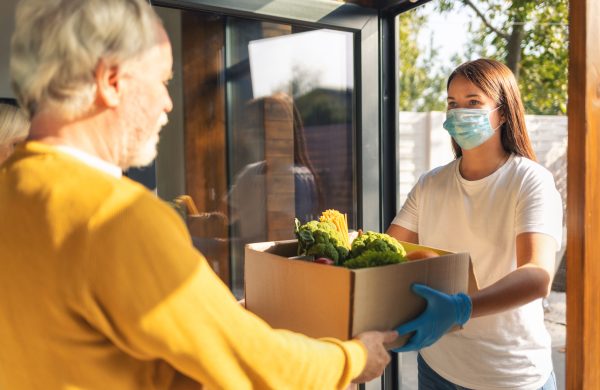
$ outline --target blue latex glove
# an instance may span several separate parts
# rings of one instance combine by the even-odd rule
[[[452,327],[457,324],[463,326],[469,319],[471,314],[472,306],[471,300],[468,295],[461,293],[453,295],[449,295],[433,289],[425,285],[419,284],[413,284],[411,287],[412,291],[423,298],[427,301],[427,305],[424,311],[416,318],[400,326],[395,330],[401,335],[407,334],[411,332],[415,332],[404,346],[393,350],[396,352],[403,352],[417,350],[430,346],[440,338]]]

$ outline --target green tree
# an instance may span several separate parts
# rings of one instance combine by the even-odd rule
[[[422,53],[417,41],[420,32],[426,21],[426,16],[419,12],[410,11],[400,15],[398,19],[399,33],[399,50],[398,57],[399,79],[398,91],[399,95],[399,110],[404,111],[444,111],[446,104],[444,100],[445,82],[446,75],[441,70],[432,74],[431,68],[428,64],[439,63],[437,51],[432,49],[427,53]]]
[[[554,115],[566,113],[567,90],[568,40],[568,0],[438,0],[438,12],[446,13],[461,7],[470,9],[481,22],[479,30],[471,31],[473,51],[483,57],[494,58],[505,62],[518,79],[526,110],[529,114],[545,114]]]

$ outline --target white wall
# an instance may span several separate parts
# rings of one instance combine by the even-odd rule
[[[17,0],[1,0],[0,3],[0,97],[13,97],[14,95],[10,87],[9,64],[10,40],[14,27],[14,13]]]

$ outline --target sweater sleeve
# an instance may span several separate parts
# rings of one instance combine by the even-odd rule
[[[145,360],[158,359],[166,361],[177,370],[210,388],[307,388],[343,388],[362,371],[366,361],[366,352],[360,341],[318,340],[285,330],[274,330],[258,317],[240,307],[229,290],[214,273],[201,254],[194,249],[184,225],[176,214],[150,195],[136,195],[135,207],[123,206],[133,202],[125,200],[113,202],[102,210],[91,224],[89,269],[90,275],[89,295],[84,306],[86,319],[119,348],[135,358]]]

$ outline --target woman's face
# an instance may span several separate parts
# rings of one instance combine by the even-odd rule
[[[447,110],[459,108],[486,109],[494,111],[489,114],[490,123],[492,128],[496,129],[502,124],[503,120],[500,110],[493,110],[499,106],[493,99],[486,95],[483,91],[470,81],[461,75],[457,75],[451,82],[448,88]]]

